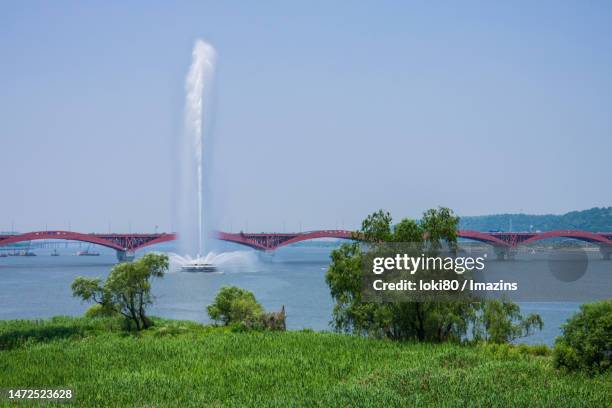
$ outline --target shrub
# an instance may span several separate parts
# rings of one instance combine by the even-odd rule
[[[253,293],[249,291],[235,286],[229,287],[222,287],[216,297],[213,303],[206,308],[210,318],[232,328],[233,331],[246,331],[254,329],[259,330],[278,330],[283,331],[286,329],[285,318],[285,310],[283,306],[280,312],[265,312],[263,308],[257,301]]]
[[[248,321],[255,321],[263,312],[263,308],[257,301],[253,293],[247,290],[234,286],[223,286],[216,296],[214,302],[206,308],[211,319],[221,322],[225,325],[233,323],[244,323]]]
[[[611,366],[612,352],[612,299],[588,304],[581,305],[579,312],[572,317],[562,326],[563,334],[557,338],[553,356],[556,367],[571,370],[583,370],[596,373],[608,370]]]
[[[280,312],[267,312],[262,314],[259,319],[261,325],[263,329],[275,331],[286,331],[286,318],[285,309],[283,305]]]
[[[120,316],[117,310],[107,305],[99,304],[95,304],[88,308],[85,313],[85,317],[90,318],[98,318],[113,317]]]
[[[527,316],[522,315],[518,304],[505,300],[489,299],[482,303],[480,312],[477,316],[476,323],[474,326],[474,337],[477,339],[482,339],[488,342],[501,344],[512,342],[518,338],[527,336],[537,329],[541,330],[543,326],[543,322],[540,316],[536,314],[531,314]]]

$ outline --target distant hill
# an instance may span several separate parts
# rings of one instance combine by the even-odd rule
[[[606,207],[602,208],[593,208],[581,211],[574,211],[561,215],[497,214],[499,215],[473,216],[460,217],[460,229],[466,229],[484,231],[523,231],[538,230],[543,231],[565,229],[574,229],[595,232],[608,232],[612,231],[612,207]]]

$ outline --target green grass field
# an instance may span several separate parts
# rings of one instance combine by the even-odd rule
[[[543,348],[406,344],[334,334],[302,331],[237,333],[187,322],[157,320],[154,328],[139,336],[120,332],[120,324],[114,321],[67,318],[57,318],[41,322],[13,321],[0,322],[0,388],[72,388],[77,396],[75,401],[56,405],[127,407],[276,406],[364,407],[375,406],[550,406],[558,407],[611,406],[612,374],[590,377],[580,374],[564,374],[552,368],[550,357]],[[17,405],[5,399],[0,402],[4,407]]]

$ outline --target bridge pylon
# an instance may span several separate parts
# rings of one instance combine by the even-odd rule
[[[495,244],[494,249],[498,261],[509,260],[513,260],[515,257],[517,251],[516,248],[511,247],[507,247],[496,245]]]
[[[116,252],[117,258],[119,262],[129,262],[133,261],[135,257],[135,253],[133,251],[121,250],[116,250]]]
[[[611,260],[612,258],[612,245],[605,245],[605,244],[599,246],[600,252],[602,255],[604,260]]]

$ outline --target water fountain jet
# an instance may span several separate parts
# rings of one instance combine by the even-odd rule
[[[205,188],[210,189],[208,181],[205,184],[205,136],[209,110],[206,103],[213,77],[216,54],[212,46],[201,40],[197,40],[192,51],[192,62],[185,81],[186,100],[185,107],[185,120],[182,141],[180,182],[181,188],[179,199],[179,218],[178,222],[179,244],[181,252],[185,254],[197,254],[194,259],[189,256],[183,257],[185,261],[181,268],[186,271],[197,271],[210,272],[216,269],[207,256],[203,257],[207,250],[207,240],[210,233],[210,221],[204,215],[210,216],[205,195]]]

